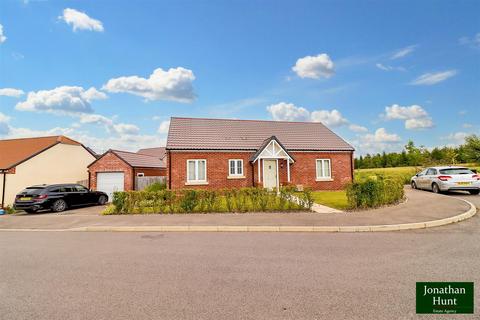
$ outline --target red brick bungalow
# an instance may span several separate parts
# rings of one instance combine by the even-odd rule
[[[354,148],[326,127],[322,123],[215,119],[187,118],[175,118],[171,118],[166,148],[167,158],[167,175],[168,185],[170,189],[193,188],[237,188],[255,186],[274,188],[289,184],[312,188],[316,190],[335,190],[340,189],[353,180],[353,156]]]
[[[166,166],[164,161],[159,157],[159,153],[152,152],[156,155],[154,155],[115,150],[109,150],[88,166],[90,188],[108,193],[110,199],[113,192],[118,191],[136,190],[135,181],[136,176],[166,176]],[[144,151],[150,149],[141,149]]]

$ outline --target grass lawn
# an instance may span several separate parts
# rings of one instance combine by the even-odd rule
[[[348,203],[346,193],[343,189],[340,191],[312,191],[312,195],[315,203],[341,210],[344,210],[348,208]]]
[[[402,179],[405,184],[409,184],[410,180],[412,176],[426,168],[420,166],[416,167],[411,166],[407,167],[382,168],[362,169],[355,169],[355,180],[363,180],[371,176],[378,174],[384,175],[386,177],[393,177]],[[480,170],[480,167],[476,164],[466,163],[468,164],[455,164],[455,166],[469,167],[470,168]],[[437,166],[436,164],[431,166]]]

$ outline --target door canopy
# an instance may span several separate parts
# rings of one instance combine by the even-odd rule
[[[263,143],[256,153],[252,156],[251,161],[253,163],[259,159],[288,159],[290,163],[294,163],[294,159],[275,136],[272,136]]]

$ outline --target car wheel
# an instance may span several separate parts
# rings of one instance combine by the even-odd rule
[[[478,195],[480,192],[480,190],[469,190],[469,193],[472,195]]]
[[[59,199],[54,202],[52,206],[52,210],[55,212],[60,212],[64,211],[67,207],[67,205],[65,201],[61,199]]]
[[[432,185],[432,191],[435,193],[440,193],[440,190],[438,184],[434,183]]]
[[[98,204],[100,205],[104,205],[107,201],[107,197],[103,195],[101,195],[98,200]]]
[[[412,180],[411,185],[412,190],[413,189],[417,189],[417,186],[414,180],[413,182]]]

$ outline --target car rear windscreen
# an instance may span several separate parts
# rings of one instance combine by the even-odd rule
[[[441,174],[457,175],[460,174],[475,174],[470,169],[464,168],[449,168],[447,169],[441,169],[439,170]]]
[[[26,188],[21,192],[22,194],[33,195],[38,195],[46,188]]]

